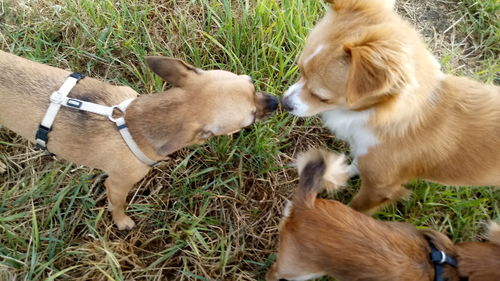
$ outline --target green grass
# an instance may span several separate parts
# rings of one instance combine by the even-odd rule
[[[500,83],[500,65],[498,62],[498,58],[500,51],[500,2],[492,0],[485,1],[469,0],[460,1],[460,11],[463,15],[463,22],[460,27],[463,32],[467,34],[470,39],[471,46],[469,49],[478,57],[480,69],[475,73],[477,78],[490,82]]]
[[[264,273],[272,262],[277,244],[277,228],[285,198],[289,198],[296,184],[296,173],[289,165],[297,152],[314,145],[345,151],[347,146],[335,140],[315,119],[302,120],[281,112],[270,119],[236,135],[214,138],[205,145],[184,149],[156,168],[143,180],[129,197],[131,204],[127,211],[138,224],[131,232],[120,232],[113,226],[106,208],[102,172],[51,159],[42,155],[26,142],[5,129],[0,131],[0,162],[7,164],[7,172],[0,175],[0,280],[262,280]],[[44,63],[85,73],[112,83],[128,85],[144,95],[163,89],[163,82],[146,69],[143,56],[159,54],[178,57],[202,68],[219,68],[252,76],[258,89],[279,95],[297,79],[296,59],[312,26],[323,13],[323,1],[262,1],[196,0],[173,1],[129,0],[114,1],[64,0],[30,1],[25,8],[17,2],[0,0],[0,49]],[[385,220],[406,221],[420,227],[431,227],[447,233],[454,241],[475,240],[486,220],[500,218],[500,191],[490,188],[466,188],[444,187],[415,180],[409,186],[415,192],[411,198],[381,212],[378,217]],[[473,33],[483,55],[476,73],[497,64],[495,60],[498,27],[490,27],[491,9],[462,9],[467,19],[462,26]],[[351,188],[334,197],[348,203],[359,183],[352,180]],[[479,74],[484,81],[495,81],[496,70]],[[458,59],[451,54],[441,62],[453,64]],[[476,2],[486,7],[495,0]],[[471,28],[469,22],[479,23]]]
[[[500,50],[499,44],[500,38],[500,3],[497,1],[487,1],[465,0],[460,2],[462,3],[466,24],[462,28],[469,32],[472,32],[474,40],[476,45],[481,47],[483,56],[485,58],[497,56]]]

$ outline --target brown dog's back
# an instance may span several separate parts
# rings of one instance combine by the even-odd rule
[[[458,281],[462,277],[468,277],[470,281],[500,281],[500,225],[493,224],[490,230],[490,243],[464,243],[456,245],[445,235],[430,229],[418,230],[410,224],[398,222],[383,222],[363,214],[337,201],[318,199],[317,195],[323,188],[332,166],[342,167],[334,160],[341,159],[323,151],[312,150],[299,157],[297,164],[300,176],[299,186],[291,204],[287,207],[280,229],[280,242],[277,260],[266,276],[267,281],[276,281],[280,279],[297,280],[306,280],[324,275],[334,276],[337,280],[412,281],[435,280],[435,267],[430,258],[431,244],[437,249],[458,260],[458,269],[448,264],[443,265],[443,278],[448,281]],[[335,184],[341,184],[346,179],[336,176],[339,180]]]
[[[461,276],[468,276],[470,281],[500,281],[500,225],[493,223],[490,228],[489,238],[491,242],[480,243],[476,242],[468,242],[460,243],[456,245],[458,255],[459,267],[459,272]]]

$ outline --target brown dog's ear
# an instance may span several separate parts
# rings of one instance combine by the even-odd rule
[[[146,62],[149,68],[154,72],[161,77],[166,81],[177,87],[181,87],[185,85],[184,83],[190,75],[199,74],[200,70],[189,64],[181,60],[173,58],[158,56],[150,56],[146,58]]]
[[[350,60],[347,82],[346,93],[348,102],[352,107],[356,104],[364,104],[368,101],[372,102],[384,95],[394,94],[394,92],[402,88],[408,81],[407,76],[412,66],[409,63],[409,55],[402,43],[396,40],[387,28],[378,26],[370,28],[358,41],[344,44],[344,49]]]

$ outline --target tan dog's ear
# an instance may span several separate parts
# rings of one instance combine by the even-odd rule
[[[190,75],[194,75],[199,74],[200,70],[189,64],[183,61],[178,59],[159,56],[150,56],[146,58],[146,62],[150,69],[166,81],[177,87],[181,87],[185,85],[185,81],[189,78]]]
[[[191,132],[187,130],[186,131],[182,131],[177,134],[173,135],[170,135],[168,139],[163,143],[155,147],[156,151],[157,154],[161,156],[166,156],[184,147],[190,145],[193,139],[192,132]]]
[[[384,95],[394,94],[398,90],[408,83],[408,73],[410,73],[411,65],[409,62],[409,54],[405,47],[393,37],[390,30],[381,26],[376,26],[371,28],[358,40],[344,45],[344,50],[350,59],[350,63],[347,81],[346,92],[348,102],[352,107],[356,104],[364,104],[368,101],[372,102]]]
[[[185,129],[180,131],[176,134],[171,135],[167,140],[156,148],[157,155],[166,156],[180,149],[189,145],[196,144],[202,144],[206,142],[206,140],[214,135],[211,131],[201,130],[194,131],[190,128]]]

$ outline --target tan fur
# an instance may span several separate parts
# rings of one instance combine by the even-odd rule
[[[300,116],[311,116],[332,110],[343,109],[355,112],[366,110],[372,111],[367,126],[379,142],[357,159],[362,182],[361,190],[355,197],[352,204],[354,208],[366,213],[371,213],[383,204],[395,200],[408,193],[402,186],[412,178],[420,178],[448,185],[500,186],[500,88],[492,85],[486,85],[467,78],[442,74],[440,68],[415,29],[393,11],[393,1],[383,0],[336,0],[325,16],[310,33],[299,62],[301,77],[298,83],[303,84],[299,99],[307,106],[308,111]],[[322,52],[315,53],[322,46]]]
[[[275,99],[262,93],[256,93],[249,77],[219,70],[204,71],[179,60],[162,57],[150,57],[146,59],[151,69],[175,86],[166,92],[152,95],[139,95],[129,87],[111,85],[89,77],[82,80],[74,87],[69,96],[96,103],[110,106],[118,104],[127,99],[137,97],[128,108],[125,117],[132,136],[146,155],[155,160],[161,160],[167,155],[183,147],[196,143],[202,143],[211,136],[233,133],[274,111],[276,107]],[[109,174],[105,184],[114,221],[120,229],[132,228],[135,224],[124,212],[126,197],[133,185],[145,176],[150,168],[135,157],[124,142],[115,125],[105,117],[62,107],[56,118],[49,136],[48,148],[51,153],[75,163],[101,169]],[[0,51],[0,64],[2,68],[0,75],[0,123],[20,135],[33,142],[36,131],[48,107],[50,94],[61,86],[70,72],[31,61]]]
[[[358,212],[335,200],[324,200],[315,198],[318,192],[322,190],[321,184],[325,172],[332,162],[327,157],[336,157],[323,152],[312,151],[300,160],[300,182],[292,203],[288,208],[288,214],[282,220],[280,227],[280,238],[277,259],[266,274],[266,281],[289,280],[306,280],[324,275],[328,275],[340,281],[372,280],[397,281],[434,281],[434,266],[430,260],[430,241],[438,249],[458,259],[459,263],[458,270],[448,265],[444,266],[443,276],[449,281],[459,281],[459,271],[462,277],[470,277],[472,281],[498,280],[498,271],[500,259],[499,244],[471,242],[471,248],[465,248],[461,244],[455,245],[444,234],[431,230],[418,230],[410,224],[395,222],[383,222]],[[482,262],[484,266],[470,267]],[[469,270],[475,270],[474,274],[469,275]],[[476,279],[476,275],[484,279]]]

